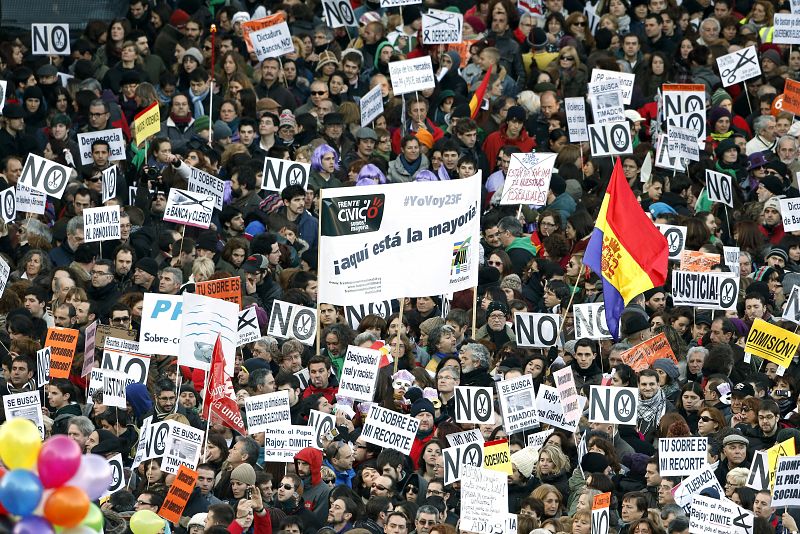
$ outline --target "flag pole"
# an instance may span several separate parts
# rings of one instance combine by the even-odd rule
[[[207,407],[207,412],[206,427],[203,446],[203,462],[206,462],[207,449],[207,445],[209,436],[210,429],[211,407]],[[204,402],[208,401],[210,404],[211,399],[208,393],[209,382],[210,374],[210,369],[205,372],[205,385],[203,395],[203,400]]]
[[[322,203],[322,193],[323,189],[320,189],[320,211],[318,215],[317,250],[317,272],[320,272],[319,266],[320,264],[321,235],[322,219],[323,214]],[[316,350],[317,354],[320,354],[321,340],[321,317],[319,292],[318,292],[316,305],[317,321],[316,344]],[[321,287],[321,280],[318,279],[318,283]]]
[[[471,329],[471,336],[474,340],[476,334],[477,312],[478,303],[477,299],[478,289],[477,285],[473,287],[473,304],[472,308]]]
[[[209,98],[209,107],[208,114],[210,127],[209,130],[209,134],[208,145],[211,146],[213,141],[213,104],[214,84],[215,74],[214,70],[215,66],[215,40],[217,29],[215,24],[211,24],[210,29],[212,45],[211,54],[211,70],[210,75]]]
[[[400,332],[402,328],[405,304],[405,296],[400,298],[399,314],[398,318],[399,322],[398,328],[398,332]],[[399,357],[393,357],[393,374],[396,374],[398,371],[399,361]]]

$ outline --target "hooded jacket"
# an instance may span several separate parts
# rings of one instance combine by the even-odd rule
[[[302,496],[305,508],[314,514],[322,525],[326,523],[329,509],[329,495],[332,488],[326,484],[322,482],[321,469],[323,458],[322,451],[309,447],[307,447],[298,452],[294,458],[295,467],[297,471],[297,464],[298,460],[308,463],[310,467],[310,477],[302,477],[304,491]]]
[[[531,152],[536,145],[535,140],[529,136],[527,131],[523,127],[518,137],[513,139],[507,136],[507,124],[503,123],[498,131],[489,134],[483,144],[483,151],[487,158],[489,165],[489,170],[492,171],[496,168],[498,151],[504,146],[509,145],[518,147],[522,152],[526,153]]]

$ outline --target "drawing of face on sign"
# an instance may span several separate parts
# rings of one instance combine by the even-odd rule
[[[224,300],[189,293],[185,293],[183,297],[181,339],[179,350],[179,365],[205,370],[209,369],[217,336],[219,336],[225,361],[225,372],[232,377],[234,365],[235,351],[238,340],[238,305]]]

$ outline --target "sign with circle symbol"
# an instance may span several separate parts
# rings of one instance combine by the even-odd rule
[[[2,207],[2,217],[5,223],[13,222],[16,216],[16,196],[14,186],[0,192],[0,204]]]

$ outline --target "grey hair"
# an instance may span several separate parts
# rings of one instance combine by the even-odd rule
[[[796,150],[798,146],[797,140],[793,136],[789,135],[785,135],[779,138],[777,146],[780,147],[781,144],[785,142],[791,142]]]
[[[31,219],[26,219],[21,223],[26,229],[28,236],[33,235],[37,235],[45,239],[49,242],[52,242],[52,233],[48,227],[37,219],[29,218]]]
[[[69,220],[66,227],[66,231],[67,235],[73,235],[80,230],[81,234],[83,231],[83,219],[79,216],[75,216]]]
[[[753,128],[756,133],[760,132],[771,122],[775,120],[771,115],[762,115],[753,120]]]
[[[375,343],[378,339],[372,332],[366,331],[357,335],[352,343],[356,346],[359,346],[366,342]]]
[[[267,351],[273,354],[279,353],[279,344],[276,338],[269,336],[264,336],[257,340],[253,344],[266,347]]]
[[[611,349],[611,353],[612,352],[616,351],[621,352],[629,349],[632,348],[632,345],[626,342],[622,342],[612,345]]]
[[[676,504],[667,504],[662,507],[661,512],[661,519],[664,520],[671,514],[675,514],[675,518],[682,517],[686,517],[685,512],[682,507]]]
[[[512,216],[507,216],[500,219],[498,223],[498,228],[502,231],[507,231],[515,237],[519,237],[523,235],[523,229],[522,225],[516,217]]]
[[[95,429],[95,425],[93,423],[88,417],[82,416],[77,416],[69,419],[69,425],[75,425],[81,433],[83,435],[88,437]]]
[[[721,26],[720,22],[716,19],[712,17],[709,17],[702,22],[700,26],[702,27],[705,24],[710,22],[710,23],[714,25],[717,33],[721,32]]]
[[[700,352],[704,357],[708,356],[709,352],[707,348],[699,346],[696,346],[689,349],[688,349],[686,357],[687,361],[691,355],[696,352]]]
[[[417,510],[416,519],[419,520],[422,514],[433,514],[438,519],[439,515],[439,511],[435,507],[431,505],[423,505]]]
[[[740,256],[744,255],[747,259],[748,261],[752,262],[752,255],[747,251],[740,250]]]
[[[488,368],[490,361],[490,355],[488,349],[483,345],[479,343],[467,343],[463,348],[472,352],[473,359],[477,360],[480,368]]]
[[[161,272],[162,274],[169,273],[173,274],[178,285],[183,285],[183,275],[182,271],[176,268],[172,267],[165,267]]]

